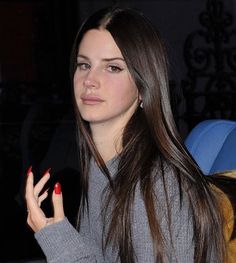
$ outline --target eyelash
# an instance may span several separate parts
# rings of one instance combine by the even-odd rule
[[[80,62],[82,63],[77,63],[77,67],[81,70],[88,70],[86,69],[90,68],[90,65],[88,63]]]
[[[108,68],[109,69],[110,67],[111,71],[110,69],[109,72],[116,73],[118,73],[122,71],[123,69],[117,66],[113,65],[109,65]]]
[[[123,69],[121,67],[114,65],[108,65],[108,67],[107,68],[110,73],[118,73],[122,71]],[[87,63],[83,62],[79,62],[78,61],[77,66],[80,70],[86,70],[91,68],[91,66]]]

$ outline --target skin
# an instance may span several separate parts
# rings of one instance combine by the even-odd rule
[[[74,75],[74,91],[77,105],[83,119],[89,122],[94,142],[99,152],[105,161],[107,161],[116,155],[121,151],[121,137],[124,127],[139,105],[141,98],[128,70],[127,66],[119,49],[111,35],[107,30],[99,29],[92,29],[85,34],[80,44],[78,53],[77,64],[77,68]],[[34,185],[34,179],[32,171],[30,171],[26,181],[25,196],[28,212],[27,223],[35,233],[46,226],[63,220],[65,216],[63,206],[63,200],[62,193],[57,193],[53,190],[52,199],[52,203],[54,210],[54,216],[48,219],[40,206],[43,201],[48,197],[47,191],[40,195],[40,193],[46,183],[50,178],[49,171],[44,175],[38,183]]]
[[[139,96],[138,91],[132,79],[122,55],[114,40],[109,32],[105,30],[89,30],[84,36],[80,44],[77,61],[78,66],[74,76],[74,89],[76,101],[82,118],[90,123],[93,139],[97,147],[99,152],[105,161],[109,160],[121,150],[120,140],[123,129],[127,122],[133,114],[139,103]]]

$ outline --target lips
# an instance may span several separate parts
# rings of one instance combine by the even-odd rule
[[[99,104],[105,101],[100,98],[96,96],[88,95],[83,95],[82,97],[81,95],[81,99],[83,103],[83,104],[90,105],[94,105]]]

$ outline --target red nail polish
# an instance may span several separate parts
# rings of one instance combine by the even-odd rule
[[[51,168],[48,168],[44,174],[42,175],[45,176],[50,172]]]
[[[61,194],[61,185],[58,181],[54,186],[55,195],[56,194]]]
[[[27,176],[29,176],[29,175],[32,171],[32,165],[28,168],[27,172]]]

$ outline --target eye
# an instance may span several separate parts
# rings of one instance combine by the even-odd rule
[[[122,71],[123,69],[121,67],[114,65],[109,65],[108,67],[108,71],[112,73],[118,73]]]
[[[90,69],[90,65],[87,63],[83,62],[79,62],[78,61],[77,66],[80,70],[85,70]]]

